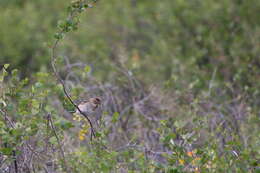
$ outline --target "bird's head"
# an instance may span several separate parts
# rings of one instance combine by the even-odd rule
[[[90,98],[89,101],[94,104],[96,105],[100,105],[101,103],[101,99],[98,97],[93,97],[95,98]]]

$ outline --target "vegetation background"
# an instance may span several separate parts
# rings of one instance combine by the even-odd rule
[[[195,0],[191,1],[177,0],[154,1],[148,0],[124,0],[96,1],[44,0],[0,0],[0,63],[2,71],[0,77],[0,173],[35,172],[77,172],[81,173],[92,172],[260,172],[260,22],[260,0],[245,1],[239,0]],[[57,68],[73,100],[77,103],[88,98],[98,96],[102,97],[102,105],[92,118],[95,123],[96,136],[91,142],[89,125],[82,116],[70,113],[76,110],[64,94],[62,87],[56,80],[51,67],[51,48],[56,39],[61,41],[57,49]],[[80,10],[80,15],[73,21],[68,21],[68,10]],[[67,27],[73,31],[60,38],[61,35],[53,35],[59,30]],[[76,6],[77,2],[84,6]]]

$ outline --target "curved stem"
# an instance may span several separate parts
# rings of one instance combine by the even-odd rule
[[[80,113],[82,115],[85,117],[90,125],[91,131],[91,141],[93,136],[94,137],[95,137],[95,133],[93,125],[91,121],[88,116],[89,115],[87,115],[79,109],[79,108],[76,104],[72,99],[66,88],[64,80],[61,78],[57,70],[55,60],[56,62],[56,58],[55,51],[57,47],[60,40],[58,39],[57,39],[52,47],[51,56],[51,63],[54,74],[60,84],[62,85],[63,91],[65,95],[70,102]],[[62,34],[62,31],[61,32]]]

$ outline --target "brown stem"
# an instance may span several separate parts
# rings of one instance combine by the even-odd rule
[[[51,126],[51,128],[54,134],[59,146],[60,152],[62,156],[64,165],[65,165],[66,172],[68,171],[68,167],[67,164],[65,157],[64,151],[61,144],[60,140],[58,136],[55,128],[54,125],[52,118],[50,113],[49,112],[47,116],[48,124],[52,125]]]
[[[79,109],[79,108],[76,104],[72,99],[66,88],[65,82],[64,81],[60,76],[57,70],[55,61],[56,61],[57,58],[55,54],[55,51],[57,47],[60,40],[61,39],[57,39],[53,45],[51,51],[51,63],[54,74],[57,79],[62,86],[63,90],[64,93],[67,98],[70,102],[79,112],[79,113],[85,117],[90,125],[91,131],[91,141],[94,136],[95,138],[95,133],[93,125],[91,121],[87,115]],[[70,19],[74,17],[74,12],[72,11],[69,16]],[[65,32],[66,31],[62,30],[58,33],[60,34],[64,34]],[[97,1],[98,0],[94,0],[93,3],[96,3]]]
[[[56,65],[55,62],[56,60],[55,51],[59,42],[59,40],[57,39],[54,44],[52,48],[51,61],[53,71],[55,76],[61,85],[62,85],[63,91],[65,95],[73,106],[80,112],[80,114],[84,116],[87,120],[90,125],[91,129],[91,141],[93,136],[94,137],[95,137],[95,133],[93,125],[91,121],[87,115],[79,109],[79,108],[76,104],[72,99],[67,90],[66,89],[65,83],[62,79],[57,71]],[[62,31],[61,32],[62,34]]]

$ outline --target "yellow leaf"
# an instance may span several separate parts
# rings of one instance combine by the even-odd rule
[[[83,141],[85,138],[85,134],[80,132],[79,132],[78,136],[79,140]]]
[[[179,161],[180,165],[184,165],[185,163],[186,162],[182,159],[179,159]]]

